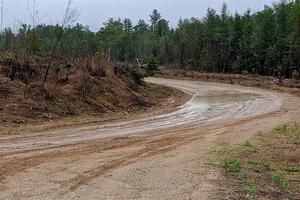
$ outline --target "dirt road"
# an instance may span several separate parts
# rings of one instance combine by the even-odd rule
[[[31,133],[29,129],[24,135],[8,135],[0,137],[0,199],[207,199],[220,198],[215,194],[214,182],[217,181],[218,175],[217,171],[209,171],[203,165],[203,156],[219,142],[225,140],[233,142],[239,142],[249,138],[259,132],[266,132],[282,121],[297,121],[300,115],[300,101],[297,97],[282,93],[278,93],[260,89],[239,86],[214,83],[177,80],[150,78],[148,82],[170,86],[181,90],[191,95],[191,100],[174,111],[155,116],[151,115],[123,121],[81,127],[60,129],[38,133]]]

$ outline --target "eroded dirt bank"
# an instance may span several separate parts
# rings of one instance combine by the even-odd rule
[[[246,86],[255,87],[274,90],[285,92],[300,94],[300,80],[279,78],[278,77],[266,76],[251,74],[235,74],[213,73],[209,73],[178,69],[174,68],[162,67],[160,69],[160,76],[177,79],[180,78],[189,80],[206,81],[223,83],[232,84],[236,84]]]
[[[27,133],[25,137],[14,135],[2,136],[0,143],[1,154],[0,169],[1,184],[0,189],[0,199],[214,199],[221,199],[214,192],[214,185],[218,178],[218,172],[203,167],[203,157],[214,145],[223,140],[234,142],[239,142],[250,138],[258,132],[262,133],[268,131],[278,124],[284,121],[297,121],[300,115],[299,98],[283,93],[271,92],[267,90],[222,84],[160,79],[148,79],[147,81],[177,88],[182,90],[193,96],[191,100],[173,112],[121,122],[111,123],[104,125],[95,125],[69,129],[65,128],[60,130],[37,133]]]

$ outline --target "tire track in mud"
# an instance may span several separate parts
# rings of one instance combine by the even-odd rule
[[[192,142],[198,141],[204,138],[206,134],[213,133],[221,128],[217,128],[208,126],[201,131],[187,134],[187,132],[194,129],[190,127],[176,131],[167,132],[162,136],[158,134],[139,136],[135,136],[123,138],[117,138],[104,141],[96,141],[92,143],[68,146],[57,149],[49,149],[42,152],[37,152],[33,155],[29,156],[19,157],[6,158],[0,162],[0,182],[5,183],[6,177],[11,176],[42,164],[58,159],[70,157],[78,157],[95,153],[116,149],[120,149],[131,146],[141,147],[141,149],[131,154],[118,159],[113,160],[96,168],[86,170],[84,174],[80,174],[70,180],[66,181],[62,186],[64,193],[71,191],[99,176],[113,169],[137,162],[141,159],[150,157],[173,150],[180,146],[186,145]],[[0,187],[0,191],[6,189]]]
[[[76,189],[83,184],[85,184],[93,179],[98,177],[107,172],[113,169],[137,162],[138,160],[143,158],[147,158],[170,151],[180,146],[185,145],[196,140],[195,135],[190,137],[172,137],[162,138],[157,140],[151,141],[145,147],[140,150],[129,155],[118,159],[113,160],[109,162],[92,169],[87,170],[82,174],[78,175],[70,180],[63,184],[64,192],[68,192]],[[197,140],[198,139],[204,137],[197,136]]]
[[[159,148],[165,148],[166,145],[175,145],[177,142],[189,140],[193,135],[189,136],[185,135],[177,135],[177,132],[174,132],[161,137],[159,134],[146,136],[134,136],[122,138],[118,138],[106,140],[105,141],[101,140],[85,144],[75,145],[66,145],[66,147],[45,149],[43,152],[38,151],[34,152],[26,152],[31,153],[35,154],[27,156],[25,151],[23,154],[18,154],[11,157],[2,157],[0,164],[0,181],[2,181],[8,176],[12,176],[27,169],[34,167],[54,159],[69,157],[80,156],[100,152],[115,149],[119,149],[130,146],[137,146],[146,145],[144,152],[157,152],[157,150],[162,150]]]

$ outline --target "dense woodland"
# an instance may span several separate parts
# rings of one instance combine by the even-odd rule
[[[0,48],[3,56],[10,56],[29,59],[41,59],[49,56],[79,59],[96,56],[108,62],[119,62],[134,63],[138,60],[142,63],[147,63],[149,59],[154,59],[162,65],[206,72],[213,72],[255,74],[277,76],[281,75],[287,78],[299,78],[300,66],[300,0],[291,1],[285,0],[267,6],[261,11],[255,13],[249,10],[243,14],[229,13],[227,6],[224,2],[221,12],[209,8],[204,18],[179,19],[177,27],[172,28],[162,14],[155,10],[150,14],[149,21],[140,20],[135,25],[129,18],[123,19],[108,19],[98,32],[93,32],[87,27],[80,24],[72,25],[67,24],[47,25],[22,24],[17,32],[13,32],[10,28],[6,28],[2,31],[0,41]],[[48,59],[50,71],[52,68],[52,61]]]

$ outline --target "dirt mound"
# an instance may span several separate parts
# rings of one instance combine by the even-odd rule
[[[156,104],[155,103],[154,97],[150,97],[158,90],[157,86],[153,86],[146,85],[134,67],[99,63],[92,61],[83,67],[79,65],[67,65],[59,66],[51,70],[45,87],[42,86],[43,75],[46,67],[33,63],[11,60],[1,61],[0,72],[0,124],[12,123],[16,123],[20,124],[28,122],[44,121],[61,117],[84,114],[96,115],[114,112],[127,112]],[[165,97],[169,94],[164,93]]]

